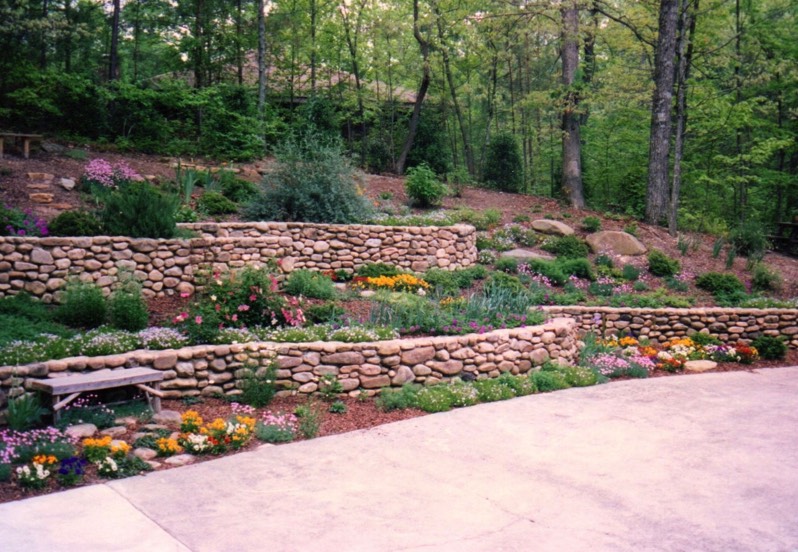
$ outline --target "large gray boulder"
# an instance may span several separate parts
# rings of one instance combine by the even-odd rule
[[[543,219],[539,219],[532,222],[531,225],[533,229],[544,234],[563,236],[574,235],[574,229],[566,224],[557,220]]]
[[[555,257],[547,254],[519,248],[520,249],[515,249],[501,253],[500,257],[508,257],[517,259],[519,262],[523,262],[533,260],[543,260],[550,261],[555,259]]]
[[[619,255],[632,256],[637,256],[646,254],[647,250],[646,246],[635,237],[625,232],[619,231],[602,231],[588,235],[586,240],[591,249],[595,253],[611,253]]]

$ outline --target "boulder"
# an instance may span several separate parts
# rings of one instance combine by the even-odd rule
[[[717,367],[717,363],[713,361],[709,360],[692,360],[686,362],[684,366],[685,372],[702,372],[706,371],[711,370]]]
[[[97,433],[97,429],[96,425],[88,423],[84,423],[82,424],[78,424],[67,427],[64,432],[68,436],[77,440],[94,436]]]
[[[76,186],[76,182],[74,179],[70,178],[62,178],[58,181],[61,186],[61,187],[68,191],[69,191],[73,190]]]
[[[521,262],[538,259],[541,260],[550,261],[555,259],[555,257],[547,254],[519,248],[501,253],[501,257],[507,257],[514,258]]]
[[[562,236],[573,235],[574,233],[574,229],[563,222],[547,219],[540,219],[532,222],[531,225],[534,230],[545,234]]]
[[[636,256],[643,255],[647,252],[646,246],[635,237],[625,232],[619,231],[602,231],[588,235],[586,240],[591,249],[595,253],[612,253],[618,255]]]

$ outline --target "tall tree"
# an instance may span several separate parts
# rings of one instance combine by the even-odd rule
[[[120,28],[120,20],[121,4],[120,0],[113,0],[113,9],[111,21],[111,39],[109,56],[108,73],[107,77],[109,81],[113,81],[119,79],[119,61],[118,56]]]
[[[651,124],[649,144],[648,183],[647,187],[645,220],[651,224],[659,224],[666,220],[670,201],[669,163],[671,128],[671,119],[674,79],[674,61],[676,50],[676,34],[679,11],[678,0],[660,0],[658,34],[655,53],[654,90],[651,111]]]
[[[563,27],[562,32],[561,56],[562,60],[562,83],[565,88],[565,95],[562,113],[562,158],[563,162],[562,177],[562,187],[572,206],[577,209],[583,209],[585,205],[582,177],[580,123],[581,117],[578,111],[580,98],[579,93],[574,84],[579,63],[579,13],[577,0],[569,0],[561,9]]]

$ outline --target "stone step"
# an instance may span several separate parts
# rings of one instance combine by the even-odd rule
[[[44,193],[41,192],[37,193],[29,193],[29,199],[35,203],[45,204],[49,204],[53,202],[54,196],[52,193]]]
[[[45,181],[50,182],[55,178],[53,174],[36,172],[27,172],[27,176],[29,180],[40,181]]]
[[[32,184],[27,184],[26,187],[31,190],[47,190],[51,189],[51,184],[47,183],[30,183]]]

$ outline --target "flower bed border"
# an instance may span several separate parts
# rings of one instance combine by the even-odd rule
[[[139,350],[117,355],[93,357],[74,357],[20,366],[0,366],[0,400],[4,391],[9,392],[14,378],[39,379],[62,376],[69,372],[146,367],[165,372],[161,388],[165,398],[238,393],[238,383],[251,372],[247,368],[268,365],[276,355],[276,382],[282,393],[312,394],[317,391],[320,379],[327,374],[335,375],[345,391],[356,393],[362,390],[371,395],[381,388],[413,382],[429,385],[468,374],[474,377],[498,377],[502,372],[525,373],[551,359],[573,364],[578,352],[577,323],[569,318],[554,318],[540,325],[455,336],[424,337],[360,343],[326,342],[292,343],[259,342],[225,345],[202,345],[162,351]],[[6,405],[3,399],[0,403],[0,416]]]

